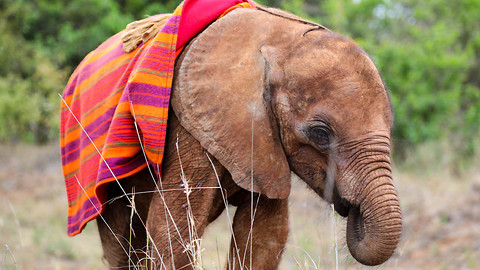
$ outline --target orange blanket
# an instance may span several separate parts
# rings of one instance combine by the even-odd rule
[[[107,198],[106,189],[108,183],[127,177],[151,165],[159,177],[164,150],[170,94],[176,55],[187,42],[218,17],[236,7],[251,7],[256,4],[247,0],[186,0],[177,9],[159,33],[153,38],[130,53],[123,52],[120,34],[115,35],[102,44],[85,58],[73,73],[64,91],[61,112],[60,139],[63,165],[68,201],[68,233],[71,237],[81,232],[86,223],[102,213],[104,204]],[[146,155],[145,159],[142,148]]]

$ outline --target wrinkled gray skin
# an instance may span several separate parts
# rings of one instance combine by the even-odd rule
[[[376,67],[364,51],[353,42],[320,26],[279,10],[257,8],[235,10],[215,22],[195,38],[185,49],[177,61],[172,95],[162,182],[163,189],[177,189],[181,186],[179,155],[182,160],[183,172],[193,187],[217,187],[220,183],[223,189],[194,189],[189,198],[195,218],[198,236],[202,235],[207,225],[217,218],[225,207],[221,196],[226,196],[230,204],[237,206],[233,227],[236,241],[231,244],[228,268],[237,269],[244,265],[256,269],[276,269],[288,235],[288,215],[287,200],[290,190],[290,172],[294,172],[320,196],[334,204],[337,212],[347,218],[347,242],[349,250],[358,261],[367,265],[380,265],[392,255],[400,239],[402,224],[400,207],[392,178],[390,154],[390,134],[393,121],[392,110],[387,93]],[[191,259],[179,239],[189,239],[185,193],[181,191],[164,191],[164,201],[158,192],[135,196],[135,202],[140,216],[146,224],[151,237],[149,253],[157,267],[176,268],[191,268]],[[128,239],[130,231],[130,211],[125,200],[118,200],[107,206],[104,217],[116,233]],[[128,265],[128,259],[103,222],[98,223],[106,258],[112,267]],[[134,248],[143,250],[147,244],[145,230],[137,216],[133,218],[132,227],[136,234],[131,242]],[[154,189],[148,180],[150,176],[144,171],[130,178],[127,190],[134,185],[137,192]],[[253,225],[253,253],[244,257],[237,254],[250,254],[248,242],[250,227],[250,191],[254,192],[254,200],[259,202]],[[111,198],[119,194],[113,184],[109,191]],[[142,261],[142,251],[131,258],[135,262]],[[167,205],[177,228],[164,209]]]

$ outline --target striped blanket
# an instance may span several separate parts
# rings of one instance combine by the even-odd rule
[[[186,0],[176,10],[157,35],[128,54],[122,50],[121,32],[106,41],[84,59],[73,73],[63,93],[61,111],[60,139],[63,169],[68,199],[68,233],[71,237],[81,232],[86,223],[101,214],[107,197],[107,184],[134,174],[145,168],[147,164],[144,154],[158,176],[160,176],[165,142],[170,94],[173,77],[175,58],[187,42],[200,32],[210,23],[232,9],[239,7],[251,7],[256,4],[248,0]]]

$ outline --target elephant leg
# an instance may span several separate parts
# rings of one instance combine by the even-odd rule
[[[201,269],[200,245],[200,241],[206,227],[220,215],[223,211],[224,207],[219,189],[214,188],[198,189],[187,191],[179,184],[174,186],[163,184],[161,192],[154,194],[151,203],[148,221],[147,222],[147,228],[152,237],[152,243],[149,243],[149,249],[148,254],[152,264],[149,268],[156,269]],[[212,182],[211,186],[215,187]]]
[[[270,199],[266,197],[256,195],[253,200],[254,210],[254,221],[251,225],[252,205],[250,200],[246,201],[237,208],[233,223],[234,236],[232,238],[230,249],[227,269],[254,269],[258,270],[265,269],[277,269],[281,256],[287,240],[288,232],[288,200]],[[252,236],[251,231],[253,231],[253,241],[249,241]],[[254,206],[258,203],[256,210]]]
[[[152,197],[151,193],[141,193],[153,190],[153,181],[147,170],[145,170],[133,176],[120,181],[126,193],[139,193],[134,195],[128,195],[129,199],[127,199],[119,187],[117,183],[111,183],[108,188],[108,198],[113,201],[106,204],[102,217],[97,217],[97,224],[103,249],[104,255],[111,269],[128,269],[134,265],[141,264],[146,255],[145,249],[147,244],[147,237],[145,227],[145,223],[147,219],[149,205]],[[135,211],[132,213],[131,201],[135,206]]]
[[[227,179],[228,173],[212,156],[209,160],[205,151],[198,141],[193,138],[179,123],[175,115],[171,114],[169,118],[167,137],[162,170],[162,180],[158,183],[160,191],[154,193],[150,206],[147,224],[147,228],[153,240],[149,245],[149,257],[155,269],[194,269],[200,263],[198,253],[198,243],[207,225],[217,218],[225,208],[218,182]],[[236,185],[230,179],[229,185]],[[230,191],[230,186],[222,186]],[[216,174],[211,164],[216,168]]]

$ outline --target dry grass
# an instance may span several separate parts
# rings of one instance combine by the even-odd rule
[[[73,238],[66,237],[66,214],[67,204],[60,164],[59,149],[55,144],[41,147],[29,146],[2,146],[0,153],[0,269],[106,269],[101,257],[101,246],[95,226],[89,224],[83,233]],[[396,169],[395,177],[404,216],[404,230],[399,248],[393,258],[377,269],[480,269],[480,174],[479,169],[465,172],[462,177],[455,177],[441,170],[426,174],[417,172],[412,174]],[[336,264],[335,247],[335,226],[338,237],[338,269],[364,269],[349,255],[345,242],[345,220],[331,213],[331,208],[295,178],[290,201],[291,225],[289,241],[282,259],[281,269],[334,269]],[[230,217],[224,214],[208,228],[200,245],[194,246],[193,257],[205,269],[222,269],[225,264],[230,238],[230,220],[234,209],[229,207]]]
[[[11,147],[2,145],[0,153],[0,269],[98,269],[102,267],[101,251],[100,242],[95,227],[90,225],[86,229],[85,234],[80,235],[77,239],[66,236],[66,220],[67,202],[65,189],[62,182],[59,150],[56,145],[52,145],[40,147],[26,146]],[[12,258],[5,248],[7,243],[16,261],[16,266]]]

